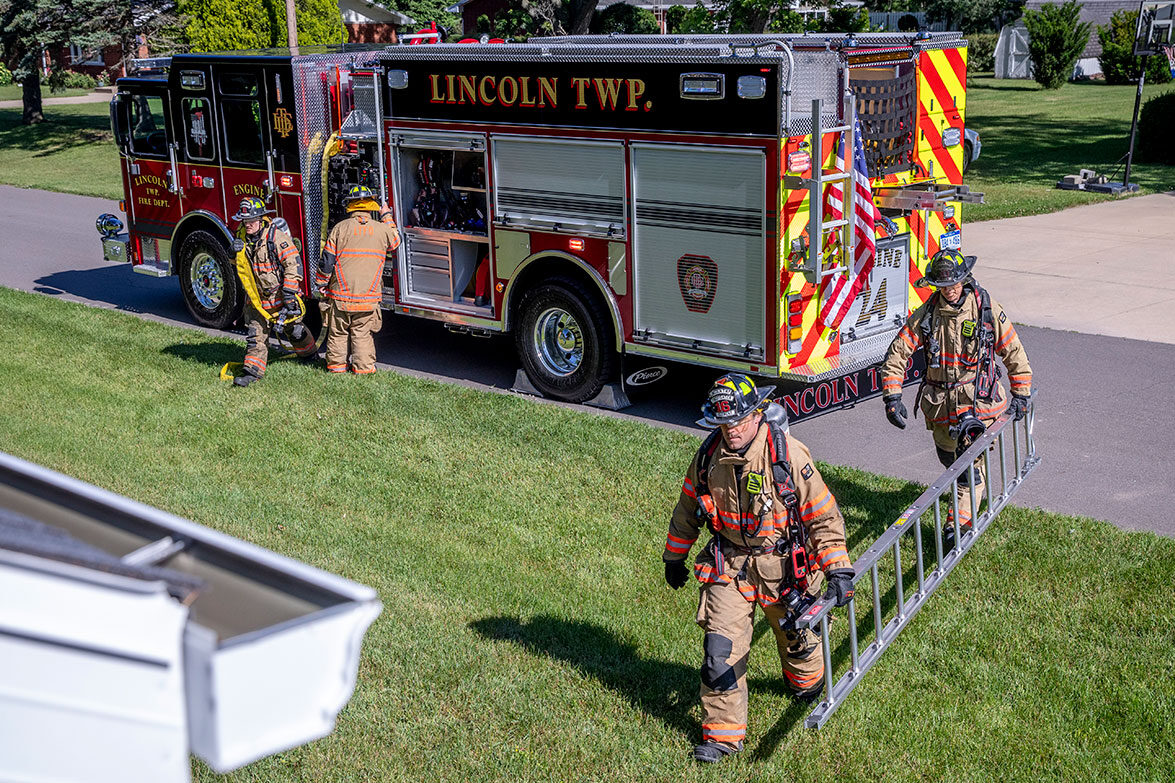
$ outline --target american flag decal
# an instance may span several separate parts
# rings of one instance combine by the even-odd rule
[[[825,290],[824,303],[819,314],[820,321],[830,329],[837,329],[857,295],[867,282],[876,257],[876,232],[878,224],[885,226],[890,222],[881,216],[873,201],[859,121],[854,115],[854,145],[851,183],[854,188],[854,212],[855,244],[847,270],[824,280]],[[842,180],[826,186],[823,209],[825,221],[843,218],[843,197]],[[842,171],[846,169],[844,133],[838,145],[834,169]],[[829,234],[830,240],[836,234]]]

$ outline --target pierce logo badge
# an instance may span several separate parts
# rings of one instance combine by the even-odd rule
[[[718,280],[718,266],[712,259],[706,256],[687,254],[677,260],[677,271],[679,287],[685,306],[690,312],[706,314],[711,307],[716,295]]]
[[[667,367],[663,366],[654,366],[635,371],[625,379],[626,384],[630,386],[641,386],[653,383],[665,377],[669,372]]]

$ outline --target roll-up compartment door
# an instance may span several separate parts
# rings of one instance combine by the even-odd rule
[[[761,150],[673,145],[633,144],[632,151],[635,210],[634,234],[634,339],[642,342],[758,361],[764,360],[766,311],[765,272],[765,156]]]
[[[494,188],[494,217],[498,225],[506,227],[528,227],[540,230],[561,230],[598,236],[623,237],[625,233],[625,169],[623,144],[619,141],[541,140],[531,138],[495,137],[493,142]]]

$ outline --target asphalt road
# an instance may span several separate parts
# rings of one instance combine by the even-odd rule
[[[1171,442],[1175,427],[1175,345],[1028,326],[1016,323],[1032,362],[1038,390],[1036,436],[1042,463],[1016,497],[1016,504],[1106,520],[1126,529],[1147,529],[1175,537],[1175,488]],[[184,306],[177,281],[132,274],[127,266],[104,263],[93,219],[103,211],[117,212],[115,204],[99,199],[0,186],[0,285],[138,314],[156,320],[196,329]],[[389,316],[376,344],[381,367],[503,392],[511,388],[518,365],[510,336],[478,338],[448,333],[440,324],[402,316]],[[874,399],[855,408],[796,425],[793,432],[809,445],[817,459],[928,484],[940,471],[930,438],[919,419],[902,432],[887,424],[880,402]],[[651,386],[625,412],[596,412],[696,432],[698,405],[715,371],[673,364],[668,378]],[[907,389],[907,406],[912,409],[912,389]]]

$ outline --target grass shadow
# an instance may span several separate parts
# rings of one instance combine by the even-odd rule
[[[625,698],[636,708],[694,742],[700,735],[700,724],[688,715],[698,698],[698,669],[680,664],[641,657],[635,645],[611,630],[591,623],[567,620],[547,615],[539,615],[527,621],[514,617],[491,617],[472,622],[469,627],[485,638],[515,644],[531,654],[569,663]]]
[[[21,121],[22,109],[0,109],[0,151],[16,149],[27,150],[30,157],[46,157],[72,148],[112,143],[113,139],[108,118],[104,115],[69,114],[52,111],[53,106],[45,106],[46,121],[33,125],[23,125]]]
[[[189,343],[173,344],[162,349],[162,353],[185,361],[194,362],[217,368],[222,367],[225,363],[241,361],[243,354],[242,349],[238,346],[215,342],[193,344]]]

